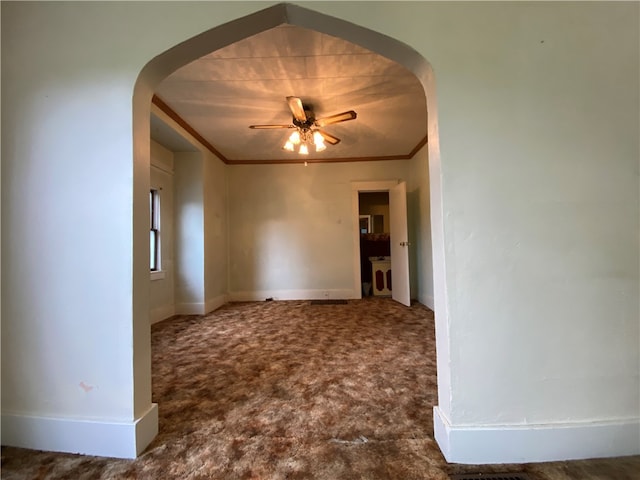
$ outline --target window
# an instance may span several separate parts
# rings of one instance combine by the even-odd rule
[[[150,192],[150,271],[160,271],[160,232],[159,228],[160,218],[160,199],[158,190],[151,189]]]

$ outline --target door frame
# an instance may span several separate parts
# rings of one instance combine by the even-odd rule
[[[359,219],[359,193],[364,192],[389,192],[390,189],[399,184],[401,180],[398,179],[394,180],[370,181],[355,181],[351,182],[352,196],[352,214],[353,226],[352,230],[353,240],[353,267],[354,289],[354,298],[358,299],[362,299],[362,290],[360,256],[360,242]]]

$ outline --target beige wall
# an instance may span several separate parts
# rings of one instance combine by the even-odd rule
[[[416,298],[422,303],[434,309],[434,285],[431,231],[429,175],[428,148],[423,148],[409,161],[409,180],[407,186],[408,220],[410,245],[410,263],[412,294],[412,298]]]
[[[189,314],[204,314],[225,303],[227,290],[227,216],[226,167],[218,158],[205,151],[199,152],[181,152],[175,154],[175,184],[176,264],[176,313]]]
[[[228,284],[228,249],[227,190],[227,166],[210,152],[205,152],[203,167],[204,207],[204,261],[205,311],[208,312],[222,305],[227,300]]]
[[[163,112],[153,106],[154,114],[194,147],[190,152],[170,152],[152,140],[152,154],[157,150],[163,154],[157,156],[166,164],[170,160],[172,173],[176,164],[178,173],[172,177],[171,191],[177,187],[174,203],[170,208],[172,216],[171,221],[178,227],[174,229],[171,244],[175,246],[173,254],[178,271],[174,281],[177,285],[177,292],[172,300],[171,307],[158,312],[152,302],[150,313],[152,323],[167,317],[174,313],[181,314],[205,313],[219,307],[227,301],[228,279],[227,267],[228,259],[227,244],[228,238],[227,215],[227,167],[221,160],[212,154],[189,133]]]
[[[229,288],[231,297],[240,299],[269,297],[282,298],[322,298],[326,295],[338,298],[353,298],[359,293],[354,291],[354,263],[353,230],[359,227],[353,224],[351,197],[351,182],[356,181],[407,179],[409,162],[401,160],[368,162],[296,165],[229,166],[228,171],[229,187]]]
[[[203,165],[204,161],[202,152],[180,152],[175,154],[175,251],[176,260],[175,285],[176,313],[185,314],[204,314],[205,296],[205,215]]]

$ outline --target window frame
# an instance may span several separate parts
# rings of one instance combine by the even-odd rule
[[[160,218],[160,193],[158,188],[151,188],[150,193],[150,271],[152,274],[157,273],[162,271],[161,264],[161,253]]]

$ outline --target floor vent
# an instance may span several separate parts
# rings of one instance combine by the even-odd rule
[[[450,476],[451,480],[534,480],[532,477],[525,473],[475,473],[473,474],[458,474]]]
[[[347,300],[335,299],[329,299],[325,300],[311,300],[310,303],[312,305],[339,305],[348,304]]]

